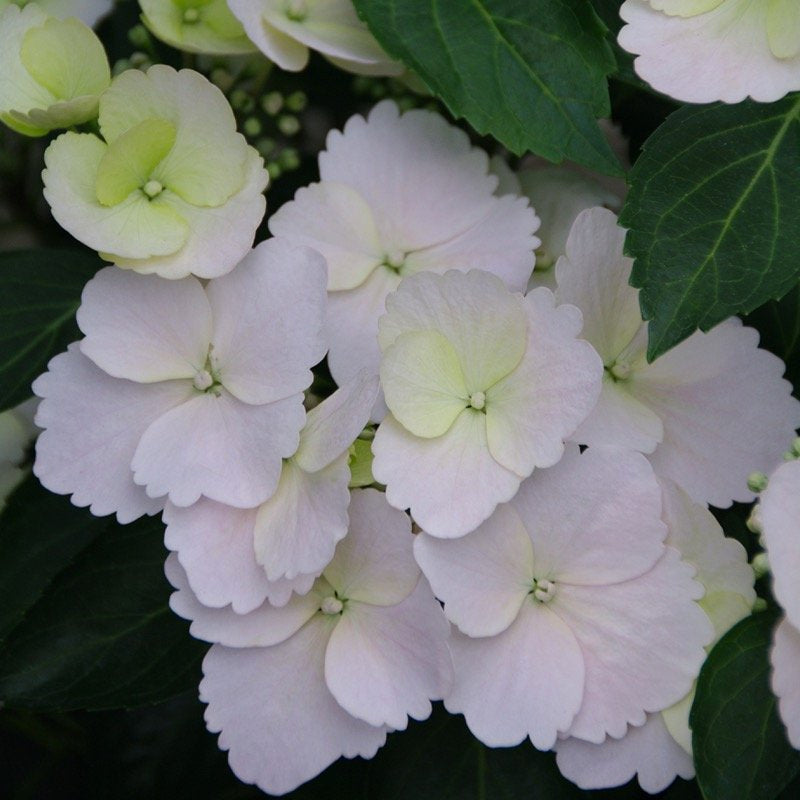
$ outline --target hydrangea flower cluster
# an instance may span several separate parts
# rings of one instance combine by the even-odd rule
[[[546,258],[558,256],[552,286],[528,286],[540,246],[539,219],[508,169],[499,168],[460,131],[432,111],[401,111],[389,100],[330,134],[320,161],[320,179],[270,217],[271,237],[246,253],[259,209],[241,212],[263,188],[260,162],[237,136],[216,92],[194,73],[153,66],[147,73],[121,74],[100,98],[100,137],[67,132],[49,146],[44,181],[57,220],[115,261],[86,284],[77,318],[82,335],[33,385],[40,399],[35,472],[45,486],[100,515],[114,513],[122,523],[163,510],[173,610],[191,622],[191,634],[211,643],[200,688],[207,721],[237,776],[273,794],[287,793],[340,757],[372,757],[392,732],[431,714],[431,701],[441,699],[488,746],[510,746],[527,739],[538,749],[555,750],[562,773],[583,787],[615,786],[636,775],[650,793],[693,773],[688,715],[696,678],[711,644],[754,606],[753,574],[741,545],[725,537],[706,506],[753,500],[748,474],[774,468],[800,420],[780,359],[758,348],[757,334],[734,319],[693,337],[649,365],[645,359],[646,330],[614,212],[569,201],[551,231],[572,225],[565,242],[548,247]],[[325,398],[311,395],[312,370],[325,356],[338,388]],[[353,481],[350,465],[354,445],[372,443],[372,475]],[[762,513],[781,541],[770,498],[782,492],[779,470]],[[792,718],[798,697],[779,675],[775,686]],[[206,98],[203,129],[192,123]]]

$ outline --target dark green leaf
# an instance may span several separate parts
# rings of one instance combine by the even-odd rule
[[[148,518],[124,527],[112,523],[53,583],[6,640],[0,652],[0,697],[9,707],[50,710],[114,708],[154,703],[196,685],[199,677],[199,664],[206,646],[188,636],[187,625],[170,611],[167,604],[170,591],[163,573],[163,526],[159,519]]]
[[[30,383],[44,370],[49,359],[80,336],[74,319],[84,285],[103,264],[98,257],[89,251],[55,250],[33,250],[0,253],[0,410],[16,405],[31,396]]]
[[[693,744],[698,780],[706,800],[774,800],[800,771],[800,754],[789,746],[769,685],[770,666],[768,655],[777,614],[765,611],[745,619],[728,632],[713,649],[701,671],[691,717]]]
[[[109,519],[93,517],[84,510],[74,507],[68,499],[46,491],[35,477],[31,476],[14,492],[0,520],[0,641],[5,637],[37,600],[55,576],[109,524]]]
[[[386,51],[411,67],[446,104],[455,117],[464,117],[481,134],[491,134],[517,155],[529,150],[557,163],[566,158],[612,174],[620,174],[620,167],[595,120],[610,113],[606,76],[615,69],[614,55],[605,39],[605,29],[586,0],[357,0],[354,4]]]
[[[781,298],[800,279],[800,260],[797,256],[797,234],[800,224],[800,96],[794,95],[772,104],[747,103],[683,108],[672,114],[648,141],[630,176],[631,189],[619,221],[630,230],[626,242],[627,252],[636,258],[631,283],[643,289],[640,298],[644,317],[651,321],[648,357],[653,359],[686,338],[698,327],[705,331],[731,315],[749,312],[771,298]]]

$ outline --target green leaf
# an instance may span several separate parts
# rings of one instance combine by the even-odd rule
[[[112,524],[61,573],[5,641],[0,651],[0,697],[8,707],[45,710],[98,709],[133,706],[157,702],[198,684],[200,662],[206,646],[190,637],[186,624],[168,609],[169,586],[164,576],[163,526],[159,519],[146,518],[124,527]],[[50,530],[38,530],[35,535],[48,536]]]
[[[0,252],[0,411],[14,406],[31,396],[30,384],[45,368],[51,357],[66,348],[67,344],[79,338],[80,334],[74,319],[84,285],[103,264],[94,253],[86,251],[47,250]]]
[[[481,134],[491,134],[517,155],[529,150],[557,163],[566,158],[610,174],[621,174],[619,165],[595,120],[610,113],[606,76],[615,70],[614,56],[605,38],[605,29],[587,0],[359,0],[355,0],[355,6],[385,50],[415,71],[436,95],[442,98],[455,117],[463,117]]]
[[[706,800],[774,800],[800,771],[800,754],[789,746],[769,685],[770,667],[768,655],[777,614],[766,610],[745,619],[728,632],[715,646],[701,670],[690,721],[693,731],[693,745],[698,781]]]
[[[109,519],[93,517],[84,510],[74,507],[68,499],[46,491],[35,477],[29,476],[10,498],[0,521],[0,642],[4,639],[60,571],[102,531],[109,526]]]
[[[772,104],[747,103],[683,108],[672,114],[648,140],[630,175],[631,188],[619,222],[629,229],[625,250],[635,259],[631,282],[642,289],[640,300],[644,317],[650,321],[648,357],[652,360],[690,335],[697,328],[706,331],[733,314],[747,313],[768,300],[779,298],[796,285],[800,276],[800,260],[797,256],[797,234],[800,224],[800,94]]]

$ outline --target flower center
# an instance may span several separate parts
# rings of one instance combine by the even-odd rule
[[[198,9],[190,7],[185,9],[182,16],[183,22],[189,24],[193,24],[198,22],[200,18],[200,13]]]
[[[547,579],[534,579],[532,588],[530,594],[532,594],[535,600],[541,603],[547,603],[551,601],[555,595],[556,591],[556,587],[555,583]]]
[[[304,20],[308,13],[308,8],[306,0],[288,0],[285,13],[290,20],[299,22]]]
[[[606,367],[606,369],[615,381],[625,381],[631,376],[631,365],[624,361],[617,361],[611,365]]]
[[[148,198],[153,199],[159,195],[163,191],[164,187],[159,181],[150,179],[142,188],[143,191]]]
[[[335,596],[328,596],[323,599],[320,608],[321,612],[324,614],[333,616],[342,613],[344,607],[344,603],[340,599]]]
[[[214,378],[208,370],[204,369],[198,371],[193,378],[193,386],[200,391],[205,391],[212,387],[214,383]]]
[[[477,391],[470,396],[469,400],[469,404],[473,409],[480,410],[484,409],[486,401],[485,393],[481,391]]]
[[[383,264],[388,268],[399,273],[401,269],[404,265],[407,254],[394,247],[387,252],[384,258]]]

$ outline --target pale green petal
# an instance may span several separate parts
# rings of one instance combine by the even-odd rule
[[[60,128],[67,128],[97,118],[99,97],[95,95],[87,95],[55,103],[44,109],[31,108],[26,115],[21,115],[17,118],[25,117],[32,125],[50,130]],[[12,112],[16,118],[17,113]]]
[[[31,28],[24,36],[20,50],[20,58],[24,66],[35,80],[51,92],[57,99],[65,100],[86,95],[98,95],[107,88],[110,82],[110,71],[105,51],[100,41],[90,28],[75,18],[64,20],[49,18],[40,26]]]
[[[121,203],[112,207],[104,207],[97,201],[95,185],[98,168],[107,147],[101,140],[91,134],[63,133],[45,151],[44,193],[56,221],[83,243],[96,250],[110,250],[132,258],[145,258],[155,255],[165,255],[181,248],[188,235],[188,226],[181,216],[158,198],[152,202],[140,191],[133,192]]]
[[[108,146],[99,164],[96,185],[97,197],[101,204],[111,206],[121,202],[132,192],[143,187],[148,181],[154,169],[163,159],[174,145],[176,134],[175,126],[163,119],[151,119],[143,121],[126,132]]]
[[[784,59],[793,58],[800,53],[800,4],[795,0],[769,0],[769,10],[767,20],[767,32],[770,49],[775,57]]]
[[[384,353],[380,368],[381,380],[387,405],[397,420],[412,433],[425,439],[442,435],[451,427],[456,418],[469,404],[469,396],[456,351],[443,335],[433,330],[408,332],[400,335]]]

